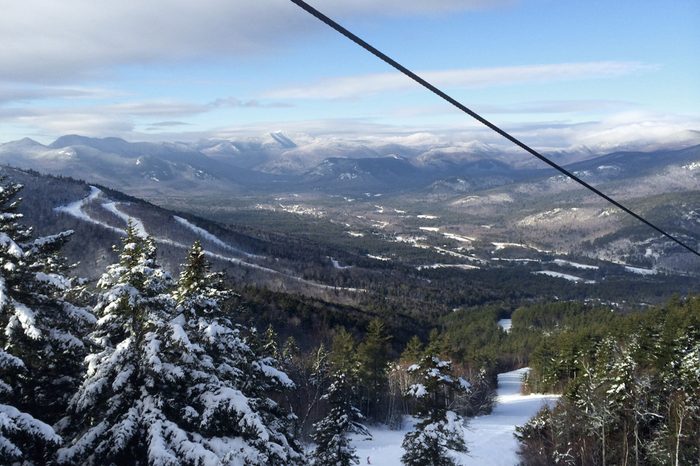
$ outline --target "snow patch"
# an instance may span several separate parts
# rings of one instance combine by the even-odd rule
[[[503,242],[491,242],[493,243],[490,243],[496,247],[495,251],[497,251],[505,249],[510,247],[517,248],[528,248],[528,246],[519,243]]]
[[[67,278],[58,274],[47,274],[43,272],[37,272],[35,275],[36,280],[46,283],[59,289],[64,290],[68,289],[71,285],[71,281]]]
[[[82,209],[95,200],[103,194],[101,190],[93,186],[90,186],[90,193],[87,197],[63,206],[59,206],[53,209],[56,212],[60,212],[65,213],[73,217],[85,222],[100,226],[120,234],[123,235],[125,234],[124,230],[120,229],[101,221],[94,219],[85,213]]]
[[[338,270],[344,270],[352,268],[352,266],[342,266],[339,262],[339,261],[331,257],[330,256],[330,260],[334,268]]]
[[[599,268],[598,266],[594,266],[585,264],[578,263],[561,259],[554,259],[553,263],[560,266],[568,266],[573,267],[579,269],[594,270],[598,270]]]
[[[21,258],[24,254],[23,250],[5,233],[0,233],[0,246],[6,249],[6,253],[17,258]]]
[[[393,260],[391,258],[377,255],[367,254],[366,256],[372,259],[378,260],[381,261],[389,261]]]
[[[510,333],[512,326],[512,319],[499,319],[497,323],[499,327],[507,333]]]
[[[145,238],[149,236],[142,221],[125,213],[118,209],[116,202],[109,202],[101,204],[103,208],[113,214],[127,223],[131,222],[132,225],[136,232],[136,235],[142,238]]]
[[[524,396],[520,394],[522,378],[530,369],[524,368],[498,375],[498,387],[495,407],[491,414],[470,419],[464,428],[465,438],[470,451],[466,454],[454,454],[456,463],[465,466],[511,466],[519,463],[517,454],[518,444],[514,435],[515,427],[525,424],[544,405],[553,405],[558,399],[560,395],[538,394]],[[351,440],[358,456],[365,465],[368,457],[373,465],[390,466],[400,466],[404,450],[400,447],[405,434],[412,429],[416,421],[413,417],[406,417],[402,430],[391,430],[385,426],[376,426],[369,429],[372,436],[371,440],[367,440],[364,436],[354,435]]]
[[[441,264],[438,263],[430,265],[425,265],[416,267],[417,270],[422,271],[420,270],[432,269],[453,268],[465,270],[470,270],[479,269],[480,267],[469,264]]]
[[[659,272],[657,270],[637,267],[629,266],[625,266],[625,270],[628,272],[636,274],[648,276],[651,275],[655,275]]]
[[[470,243],[476,240],[476,238],[459,235],[451,233],[443,232],[442,235],[447,238],[460,242]]]
[[[587,280],[580,277],[575,276],[558,272],[545,270],[545,271],[532,272],[536,274],[544,275],[557,278],[562,278],[574,282],[581,282],[587,284],[592,284],[597,283],[593,280]]]
[[[181,217],[177,216],[172,216],[176,221],[199,236],[203,239],[212,243],[224,249],[244,255],[248,257],[258,257],[254,255],[241,250],[230,245],[213,234]]]

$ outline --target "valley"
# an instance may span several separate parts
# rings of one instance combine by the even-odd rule
[[[95,139],[77,137],[63,137],[48,147],[27,140],[0,145],[0,159],[58,175],[70,173],[91,183],[43,176],[36,171],[9,170],[10,177],[28,186],[24,213],[42,234],[60,228],[76,230],[76,240],[67,245],[66,252],[79,274],[94,279],[99,267],[115,257],[109,252],[130,220],[141,234],[154,236],[166,266],[176,274],[184,252],[195,239],[202,241],[208,258],[227,273],[233,286],[264,290],[261,314],[254,318],[261,324],[273,315],[281,332],[299,336],[310,331],[324,333],[328,323],[318,327],[317,318],[294,306],[281,314],[279,307],[292,295],[332,305],[321,314],[362,328],[373,316],[381,316],[400,334],[396,344],[404,344],[413,333],[425,336],[437,318],[458,309],[489,305],[501,307],[504,318],[522,304],[552,300],[579,300],[623,309],[662,302],[672,295],[696,291],[700,264],[686,253],[571,184],[542,170],[508,164],[491,150],[454,157],[426,170],[427,157],[406,148],[394,147],[413,158],[378,155],[371,160],[342,147],[346,159],[325,159],[315,169],[283,175],[261,171],[267,166],[236,167],[239,158],[200,147],[200,151],[173,144],[131,143],[113,138]],[[691,206],[700,205],[699,172],[690,161],[700,159],[700,147],[655,155],[626,153],[579,161],[575,166],[604,183],[614,178],[616,183],[643,186],[620,195],[623,201],[690,242],[700,231],[700,222]],[[658,177],[660,167],[676,180],[661,194],[652,194],[645,177]],[[292,149],[274,141],[256,148],[268,151],[265,160],[287,160]],[[171,175],[143,171],[145,157],[156,157]],[[236,157],[247,152],[251,162],[254,152],[240,144]],[[200,168],[202,177],[182,179]],[[627,175],[627,159],[635,162]],[[450,171],[470,176],[445,176]]]
[[[532,285],[538,290],[515,298],[527,300],[541,293],[614,302],[656,302],[669,294],[687,292],[700,266],[689,254],[571,182],[523,160],[522,156],[500,152],[491,146],[425,146],[346,141],[340,144],[271,133],[269,137],[239,141],[201,141],[197,143],[132,143],[120,139],[65,136],[46,146],[28,139],[0,145],[0,162],[49,174],[75,177],[151,203],[117,202],[104,194],[104,202],[92,202],[95,190],[62,206],[53,205],[65,214],[118,235],[129,218],[175,250],[198,236],[207,244],[212,258],[240,270],[236,276],[251,275],[279,289],[314,288],[316,297],[323,288],[372,291],[362,276],[384,275],[383,270],[417,288],[432,287],[436,276],[450,275],[470,282],[498,271],[521,278],[525,291]],[[622,152],[599,156],[588,154],[558,154],[559,159],[574,161],[568,168],[692,245],[700,232],[700,217],[693,206],[700,205],[700,145],[679,150],[651,152]],[[432,305],[451,308],[484,302],[454,297]],[[558,294],[541,290],[551,288],[568,290]],[[661,283],[675,284],[663,293]],[[193,219],[208,220],[209,229]],[[219,235],[234,235],[232,240],[221,240]],[[339,301],[358,303],[356,296]],[[635,290],[615,294],[614,288]],[[654,291],[637,295],[640,288]]]

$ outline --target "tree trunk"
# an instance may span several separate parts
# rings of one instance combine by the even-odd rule
[[[636,415],[635,416],[635,425],[634,429],[635,445],[635,466],[639,466],[639,421]]]
[[[602,424],[602,466],[606,466],[606,435],[605,426],[605,422],[603,419]]]
[[[628,427],[627,420],[625,420],[624,423],[623,433],[624,437],[623,442],[623,466],[627,466],[628,462],[629,451],[628,438]]]
[[[677,409],[678,419],[678,429],[676,438],[675,457],[675,466],[680,466],[679,457],[680,443],[680,439],[682,434],[683,420],[683,416],[680,409]]]

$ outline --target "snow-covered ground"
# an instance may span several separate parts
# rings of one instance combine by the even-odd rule
[[[517,442],[514,436],[515,426],[525,424],[545,403],[552,404],[558,399],[558,395],[543,395],[539,394],[524,396],[520,394],[521,378],[529,369],[525,368],[498,375],[497,404],[491,414],[471,419],[465,429],[465,436],[470,452],[466,454],[461,454],[457,457],[462,465],[499,466],[512,466],[518,463],[517,452]],[[360,437],[354,437],[353,442],[362,465],[366,465],[368,456],[372,465],[391,466],[401,466],[400,458],[403,453],[401,446],[404,435],[412,427],[413,421],[409,419],[404,429],[395,431],[384,428],[371,428],[373,440],[364,440]]]
[[[223,241],[218,237],[204,229],[195,225],[182,217],[177,216],[173,216],[174,220],[199,236],[205,240],[210,242],[224,249],[234,252],[242,254],[248,257],[259,257],[236,248]]]
[[[443,236],[460,242],[470,243],[476,240],[476,239],[477,238],[464,236],[446,232],[442,232]]]
[[[330,260],[334,268],[338,270],[344,270],[352,268],[352,266],[347,266],[341,265],[339,261],[331,257],[330,256]]]
[[[512,327],[512,319],[499,319],[497,323],[499,327],[505,331],[505,332],[509,333]]]
[[[225,261],[245,267],[280,276],[321,289],[340,290],[352,292],[366,292],[362,289],[338,287],[314,282],[301,277],[289,274],[236,258],[204,250],[208,257]],[[91,191],[88,196],[80,200],[54,208],[55,211],[65,213],[83,221],[101,226],[123,235],[127,233],[123,230],[92,218],[82,208],[102,197],[106,197],[102,191],[91,185]],[[140,237],[147,237],[148,233],[142,221],[123,212],[118,208],[116,202],[102,202],[101,206],[125,222],[131,221]],[[153,237],[156,242],[188,251],[190,246],[167,238]],[[213,236],[206,231],[192,224],[182,226],[200,235],[207,234]],[[247,254],[250,257],[261,257]],[[211,240],[210,236],[205,238]]]
[[[557,278],[562,278],[574,282],[580,282],[588,284],[593,284],[596,282],[593,280],[587,280],[576,276],[548,270],[533,272],[535,274],[544,275]]]
[[[599,268],[598,266],[588,265],[561,259],[554,259],[553,263],[560,266],[568,266],[580,269],[591,270],[598,270]]]
[[[657,270],[644,268],[628,266],[625,266],[625,270],[628,272],[641,275],[653,275],[657,274]]]
[[[118,208],[116,202],[109,202],[104,204],[103,202],[102,207],[122,220],[127,223],[131,222],[131,223],[135,230],[137,235],[142,238],[147,238],[149,235],[142,221],[125,213]]]
[[[366,256],[372,259],[378,260],[381,261],[390,261],[393,260],[389,257],[382,256],[378,255],[367,254]]]
[[[445,264],[435,263],[437,264],[417,266],[416,269],[420,271],[422,270],[431,269],[454,268],[456,269],[469,270],[479,269],[480,267],[469,264]]]
[[[59,212],[63,212],[80,220],[97,225],[116,232],[123,235],[125,231],[98,220],[94,219],[84,212],[83,208],[103,195],[102,191],[96,187],[90,185],[90,194],[84,198],[66,205],[55,207],[54,211]]]

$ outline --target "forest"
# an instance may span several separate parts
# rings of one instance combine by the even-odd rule
[[[162,267],[155,242],[130,226],[115,251],[116,260],[105,267],[96,283],[76,278],[61,251],[71,240],[71,230],[37,238],[18,212],[22,186],[5,181],[0,189],[0,310],[0,462],[4,464],[83,464],[216,465],[359,464],[349,436],[369,434],[368,425],[383,424],[398,429],[408,415],[418,420],[404,438],[404,465],[454,465],[450,452],[469,450],[461,436],[463,422],[492,410],[497,373],[521,367],[533,368],[524,383],[527,391],[563,393],[559,403],[543,410],[517,431],[522,464],[695,464],[700,458],[700,298],[678,298],[662,306],[620,310],[579,301],[532,302],[513,309],[511,300],[462,308],[446,314],[426,308],[419,319],[391,315],[391,308],[372,314],[298,295],[287,295],[232,281],[209,265],[201,244],[195,243],[183,259],[177,278]],[[512,331],[506,332],[497,323],[502,318],[512,318]],[[301,329],[316,329],[304,338]]]

